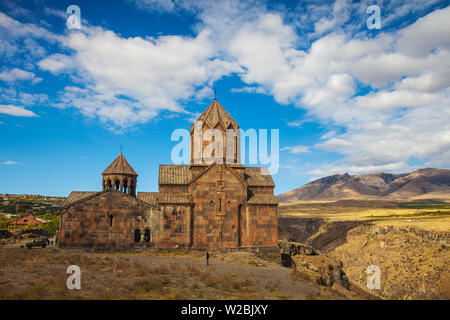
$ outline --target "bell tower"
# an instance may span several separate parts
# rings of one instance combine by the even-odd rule
[[[240,132],[238,124],[222,106],[218,102],[216,98],[210,105],[197,119],[191,126],[190,135],[191,133],[191,165],[200,165],[209,164],[213,162],[236,164],[240,164]]]
[[[120,191],[135,197],[136,195],[136,191],[137,179],[138,175],[125,158],[121,151],[119,155],[102,173],[102,190],[113,189]]]

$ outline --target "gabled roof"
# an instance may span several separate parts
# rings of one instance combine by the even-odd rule
[[[247,203],[250,204],[268,204],[275,205],[279,203],[275,195],[254,195],[249,199]]]
[[[134,169],[131,166],[125,158],[122,153],[121,151],[119,155],[102,173],[102,175],[111,174],[124,174],[138,176]]]
[[[266,186],[275,187],[272,177],[268,169],[264,167],[246,167],[244,172],[246,180],[249,186]]]
[[[214,162],[207,167],[199,174],[192,179],[189,183],[190,184],[194,182],[202,176],[212,168],[217,165],[222,165],[234,175],[246,188],[247,186],[247,185],[246,181],[239,176],[229,165],[225,163],[223,164],[218,164]]]
[[[138,192],[137,197],[139,199],[145,202],[150,204],[157,205],[158,203],[158,192]]]
[[[238,123],[234,120],[228,112],[218,103],[216,99],[215,99],[206,110],[198,117],[196,121],[201,121],[206,124],[210,128],[214,128],[219,122],[224,129],[228,129],[231,123],[232,129],[238,129],[239,127]],[[192,124],[191,128],[192,130],[193,126]]]
[[[82,200],[98,193],[99,192],[85,191],[72,191],[66,200],[62,203],[61,207],[65,207],[75,202]]]
[[[42,224],[46,223],[46,221],[41,219],[36,218],[32,215],[31,215],[24,217],[17,221],[11,223],[11,224],[16,225],[26,225],[32,223],[38,224]]]
[[[66,200],[61,207],[62,211],[70,207],[91,199],[92,199],[102,194],[108,193],[112,193],[118,196],[127,197],[143,204],[149,204],[149,203],[125,193],[118,191],[114,189],[107,189],[107,190],[96,192],[85,192],[73,191]]]
[[[188,184],[191,179],[192,174],[188,165],[159,165],[159,185],[169,184],[184,185]]]
[[[211,168],[216,163],[213,163],[207,167],[197,176],[193,177],[189,165],[159,165],[159,185],[187,185],[193,182]],[[268,169],[264,167],[245,167],[245,182],[249,187],[255,186],[274,187],[275,185]],[[228,167],[231,167],[231,171],[234,173],[231,166],[224,164]]]

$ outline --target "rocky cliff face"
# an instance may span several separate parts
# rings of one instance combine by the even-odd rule
[[[390,299],[450,299],[450,279],[448,267],[448,261],[450,261],[449,240],[449,233],[425,231],[414,228],[395,227],[387,226],[380,227],[369,225],[363,225],[349,231],[346,237],[347,242],[329,253],[329,256],[342,262],[347,276],[361,287],[366,286],[368,276],[367,269],[369,265],[379,266],[381,279],[380,288],[375,293],[382,297]]]
[[[448,271],[448,261],[450,261],[450,252],[449,248],[450,236],[449,232],[428,231],[411,227],[379,226],[368,221],[341,221],[331,222],[319,219],[313,222],[314,228],[308,227],[313,219],[280,218],[280,234],[284,234],[291,241],[300,241],[308,247],[312,247],[314,251],[321,254],[317,256],[311,256],[303,254],[292,255],[297,267],[306,266],[308,273],[320,275],[323,279],[328,279],[317,266],[324,255],[328,264],[339,267],[330,270],[341,270],[351,282],[367,292],[383,298],[392,299],[450,299],[450,275]],[[367,287],[368,274],[367,270],[370,265],[378,266],[380,270],[380,289],[370,290]],[[334,274],[332,279],[338,279]]]
[[[374,200],[400,200],[400,201],[431,198],[438,199],[450,200],[450,169],[441,169],[427,168],[408,173],[401,174],[381,173],[375,173],[364,175],[337,174],[319,179],[303,186],[278,196],[279,201],[291,203],[300,201],[323,200],[359,199]]]

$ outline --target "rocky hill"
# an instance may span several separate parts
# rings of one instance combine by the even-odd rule
[[[338,174],[318,179],[301,187],[277,196],[280,202],[289,203],[301,201],[321,201],[350,199],[365,200],[393,200],[404,201],[424,199],[429,199],[450,200],[450,169],[426,168],[414,171],[410,173],[395,174],[382,172],[363,175]]]

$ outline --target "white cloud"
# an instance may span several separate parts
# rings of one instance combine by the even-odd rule
[[[288,151],[293,154],[307,153],[311,152],[310,151],[308,146],[298,145],[296,146],[288,146],[280,149],[280,151]]]
[[[131,0],[129,1],[133,3],[139,8],[151,11],[168,12],[173,12],[179,8],[180,1],[166,0]]]
[[[8,36],[19,37],[28,37],[30,36],[36,38],[41,38],[45,39],[49,41],[58,41],[62,39],[62,36],[55,35],[46,29],[29,23],[22,23],[16,20],[1,12],[0,13],[0,28],[7,30],[9,32]]]
[[[403,54],[415,57],[425,57],[431,50],[435,50],[441,48],[447,48],[450,44],[450,23],[449,14],[450,6],[430,13],[413,24],[405,28],[399,32],[400,36],[397,42],[398,51]]]
[[[268,93],[264,88],[260,87],[253,87],[245,86],[247,87],[237,88],[232,88],[231,91],[233,93],[253,93],[264,94],[268,94]]]
[[[426,72],[414,77],[408,77],[402,80],[395,85],[394,88],[400,90],[406,90],[411,89],[416,91],[425,92],[431,92],[446,88],[450,86],[450,65],[445,65],[441,70],[437,70],[433,72]]]
[[[82,94],[65,93],[63,101],[79,109],[84,114],[98,118],[104,122],[111,122],[114,126],[126,127],[145,122],[157,115],[160,110],[167,110],[175,112],[185,112],[180,102],[195,98],[200,98],[211,94],[211,86],[214,81],[233,72],[240,70],[236,63],[228,62],[217,57],[211,43],[211,33],[207,30],[200,32],[196,37],[166,36],[155,38],[123,38],[113,32],[98,28],[90,28],[87,33],[72,33],[65,43],[76,52],[73,58],[80,71],[80,75],[86,85]],[[62,65],[54,65],[41,63],[41,67],[58,71]]]
[[[417,92],[410,90],[398,90],[396,91],[382,91],[355,98],[355,106],[361,108],[384,109],[394,109],[404,107],[416,107],[433,105],[439,102],[443,97],[437,93],[431,93]]]
[[[293,127],[302,128],[304,123],[308,122],[307,120],[303,119],[299,120],[289,121],[287,123],[288,126]]]
[[[316,34],[321,34],[332,29],[336,27],[341,26],[349,19],[350,11],[350,5],[347,0],[336,0],[333,6],[332,12],[333,18],[323,18],[316,22],[314,26]]]
[[[240,78],[248,84],[263,86],[280,103],[293,103],[307,110],[309,114],[325,124],[343,127],[344,134],[332,134],[322,137],[324,141],[316,145],[319,148],[344,155],[342,167],[325,168],[329,173],[338,170],[368,172],[375,170],[389,170],[406,169],[411,158],[433,159],[449,149],[450,92],[447,73],[450,68],[450,47],[448,42],[447,29],[421,47],[421,54],[407,54],[408,44],[405,37],[411,30],[426,35],[426,29],[444,19],[450,20],[450,6],[436,14],[429,14],[412,25],[396,33],[388,34],[380,33],[378,37],[353,39],[347,35],[333,32],[313,42],[309,51],[297,50],[294,44],[298,42],[298,35],[273,14],[267,14],[241,28],[232,41],[230,52],[245,69]],[[357,95],[356,81],[378,89],[366,95]],[[268,31],[264,25],[269,20],[271,27]],[[417,40],[409,45],[417,47]]]
[[[39,104],[49,104],[49,99],[46,94],[36,93],[31,94],[23,91],[24,90],[19,90],[13,86],[10,86],[6,88],[0,88],[0,100],[4,101],[8,101],[8,104],[19,105],[31,106]]]
[[[45,15],[49,16],[53,16],[58,17],[62,19],[66,20],[67,16],[67,14],[65,11],[56,9],[49,7],[45,7],[44,12]]]
[[[24,117],[37,117],[37,115],[33,112],[22,107],[10,105],[0,105],[0,114],[5,114],[13,116]]]
[[[3,165],[20,165],[21,163],[15,161],[11,161],[10,160],[2,162]]]
[[[54,54],[38,62],[38,66],[43,70],[46,70],[52,73],[57,73],[63,70],[72,66],[73,64],[73,59],[70,57],[65,55],[59,54]]]
[[[340,174],[347,173],[351,174],[366,173],[376,172],[391,171],[395,171],[410,170],[409,166],[403,162],[397,163],[391,163],[387,165],[383,165],[377,166],[373,165],[363,166],[359,166],[337,165],[339,166],[328,165],[321,168],[315,169],[308,172],[308,173],[317,177],[321,177],[336,174]]]
[[[329,139],[335,136],[336,135],[336,131],[332,130],[330,131],[329,131],[323,135],[321,137],[322,141],[324,139]]]
[[[20,80],[31,80],[35,78],[35,74],[34,73],[23,70],[16,68],[14,68],[8,71],[4,71],[0,73],[0,80],[8,82],[12,82]]]

